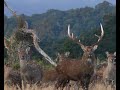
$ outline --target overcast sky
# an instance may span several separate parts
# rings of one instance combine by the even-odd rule
[[[102,2],[105,1],[105,0],[5,0],[9,6],[10,7],[14,10],[17,11],[18,14],[25,13],[23,14],[29,15],[36,14],[40,14],[45,12],[50,9],[65,10],[71,9],[74,8],[72,9],[77,8],[79,8],[87,6],[91,6],[93,7],[97,4]],[[4,13],[8,16],[12,15],[11,14],[6,8],[4,9],[5,11]],[[107,1],[108,1],[114,5],[116,4],[116,0],[106,0]]]

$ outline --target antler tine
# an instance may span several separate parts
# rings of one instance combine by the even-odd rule
[[[68,25],[68,35],[71,39],[70,30],[70,25]]]
[[[73,32],[71,36],[70,29],[70,25],[68,25],[68,35],[70,39],[71,39],[78,44],[84,46],[76,36],[75,38]]]
[[[101,23],[100,22],[101,32],[101,36],[95,34],[96,37],[98,37],[98,41],[94,44],[92,45],[97,45],[102,39],[104,35],[104,31]]]

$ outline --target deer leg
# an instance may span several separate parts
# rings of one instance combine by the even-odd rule
[[[70,90],[71,85],[69,84],[66,86],[66,90]]]
[[[106,89],[107,90],[107,88],[109,84],[109,80],[106,78],[103,83]]]
[[[115,85],[114,80],[111,80],[111,88],[114,90],[115,90]]]
[[[56,83],[55,84],[54,90],[56,90],[60,88],[62,84],[62,80],[58,79]]]
[[[83,90],[88,90],[90,82],[91,76],[87,74],[88,75],[85,75],[81,81],[81,83]]]
[[[65,85],[66,86],[66,90],[70,90],[69,87],[69,80],[64,80],[62,86],[64,90]]]

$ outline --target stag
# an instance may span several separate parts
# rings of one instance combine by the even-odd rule
[[[82,44],[78,38],[73,35],[73,32],[71,36],[70,29],[70,24],[68,27],[68,35],[70,39],[77,43],[77,44],[81,46],[81,47],[84,52],[81,60],[73,60],[69,58],[67,59],[69,60],[64,60],[59,63],[58,64],[56,68],[56,70],[59,74],[60,75],[64,77],[65,78],[62,78],[60,77],[57,82],[55,86],[57,90],[59,88],[59,84],[61,83],[65,84],[63,85],[63,89],[65,85],[71,80],[76,81],[80,81],[81,85],[83,89],[84,90],[88,90],[89,85],[91,77],[92,77],[96,70],[95,71],[96,64],[96,60],[94,52],[97,48],[99,43],[102,39],[104,35],[104,33],[103,29],[102,24],[100,24],[101,28],[101,36],[99,36],[95,34],[95,36],[99,37],[98,38],[98,41],[92,45],[90,46],[86,46]]]
[[[114,54],[107,52],[106,51],[107,59],[107,66],[104,71],[103,74],[103,80],[105,84],[106,87],[111,84],[112,89],[116,84],[116,52],[114,52]]]

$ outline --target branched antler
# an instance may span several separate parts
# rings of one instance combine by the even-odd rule
[[[98,44],[102,39],[104,35],[104,31],[101,23],[100,22],[101,30],[101,36],[95,34],[96,37],[98,37],[98,41],[91,46],[93,46]]]
[[[71,39],[78,44],[82,46],[84,46],[77,37],[76,35],[76,38],[73,34],[73,32],[71,36],[70,29],[70,25],[68,25],[68,35],[70,39]]]
[[[71,39],[78,44],[82,46],[84,46],[78,38],[73,35],[73,32],[71,35],[70,30],[70,25],[68,25],[68,35],[70,39]],[[102,39],[104,35],[104,31],[101,23],[100,22],[101,30],[101,36],[99,36],[95,34],[96,37],[98,37],[98,41],[91,46],[93,46],[97,45]]]

